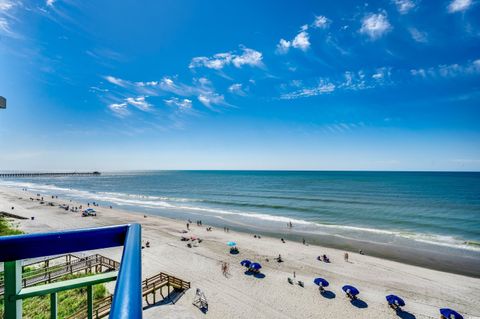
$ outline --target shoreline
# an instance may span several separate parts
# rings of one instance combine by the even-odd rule
[[[279,239],[283,238],[299,242],[304,238],[311,244],[356,253],[360,250],[371,256],[407,264],[476,278],[480,278],[480,258],[459,254],[464,250],[460,248],[449,248],[450,252],[444,246],[418,242],[413,239],[397,238],[400,242],[405,240],[406,246],[396,243],[384,243],[365,240],[348,238],[331,234],[322,234],[305,232],[300,230],[276,228],[272,231],[263,226],[253,226],[226,219],[222,222],[211,216],[206,216],[202,219],[207,220],[208,224],[217,227],[228,227],[234,230],[248,235],[259,234]],[[167,216],[139,207],[131,206],[127,209],[119,208],[117,204],[101,201],[105,205],[114,205],[114,209],[128,214],[132,213],[141,216],[146,214],[152,216],[178,222],[182,222],[186,220],[189,213],[179,212],[185,218]],[[21,190],[17,187],[0,185],[0,190],[4,189]],[[71,199],[58,197],[57,201],[67,202]],[[29,191],[31,196],[35,196],[37,192]],[[72,203],[76,202],[80,205],[79,201],[72,198]],[[464,252],[472,254],[472,250]],[[52,198],[46,198],[47,203]],[[416,248],[411,244],[417,244]],[[435,250],[428,249],[433,247]],[[48,194],[53,195],[53,192]]]
[[[143,241],[151,241],[152,248],[142,250],[142,265],[144,278],[163,271],[192,282],[192,288],[173,306],[150,307],[145,312],[145,318],[169,317],[204,318],[204,314],[191,305],[196,288],[201,288],[206,294],[212,308],[207,315],[212,318],[243,318],[247,317],[266,318],[318,318],[319,308],[330,318],[399,318],[385,304],[385,294],[398,292],[407,302],[406,311],[418,318],[436,318],[440,307],[452,307],[469,318],[480,318],[480,307],[477,302],[480,297],[480,279],[413,266],[372,256],[350,253],[350,263],[344,262],[342,250],[319,246],[310,243],[305,246],[300,243],[289,240],[284,245],[277,237],[263,236],[261,240],[253,238],[252,234],[234,231],[224,233],[221,227],[209,232],[193,223],[189,234],[205,239],[197,248],[188,248],[179,240],[185,227],[185,222],[149,214],[145,219],[143,214],[97,206],[98,217],[80,217],[78,213],[67,212],[57,206],[62,203],[77,204],[61,198],[53,199],[45,197],[46,202],[55,202],[55,207],[39,204],[37,200],[31,201],[29,197],[36,198],[36,194],[0,186],[0,210],[26,217],[35,216],[35,220],[15,220],[26,233],[76,228],[84,228],[136,222],[142,224]],[[355,285],[361,290],[361,298],[369,307],[357,308],[346,301],[340,287],[347,283]],[[267,278],[260,280],[245,275],[239,261],[246,258],[261,262]],[[327,278],[331,283],[331,290],[335,297],[331,300],[318,295],[318,287],[313,285],[312,279],[319,276]],[[229,255],[225,243],[232,239],[237,242],[241,253],[237,255]],[[297,280],[305,281],[305,288],[288,284],[287,277],[291,277],[296,271]],[[220,263],[224,261],[229,262],[231,275],[225,277],[221,274]],[[108,256],[119,261],[121,254],[121,248],[103,252]],[[316,256],[326,253],[333,261],[329,264],[317,261]],[[279,254],[285,259],[285,263],[277,263],[272,260]]]

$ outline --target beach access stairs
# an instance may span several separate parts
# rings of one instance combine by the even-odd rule
[[[92,255],[85,257],[81,257],[71,254],[67,254],[65,255],[57,256],[37,261],[28,262],[22,265],[24,267],[22,268],[29,267],[35,268],[32,270],[24,273],[22,277],[22,287],[30,287],[39,284],[50,283],[67,275],[70,275],[82,272],[89,273],[100,273],[118,270],[120,266],[120,263],[107,257],[97,254]],[[4,279],[2,275],[0,278],[0,297],[4,292]]]
[[[161,272],[142,281],[142,295],[145,299],[146,305],[153,305],[160,301],[157,296],[157,291],[162,300],[167,300],[174,304],[185,291],[191,288],[191,283],[162,272]],[[93,303],[93,318],[102,318],[109,315],[113,299],[113,295],[110,295]],[[65,319],[88,319],[87,311],[87,307],[83,307],[78,312],[71,316]],[[168,293],[164,296],[164,290]],[[176,293],[173,297],[171,296]]]

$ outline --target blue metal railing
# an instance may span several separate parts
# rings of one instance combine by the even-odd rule
[[[96,228],[56,232],[47,233],[0,237],[0,262],[10,262],[19,261],[23,259],[82,251],[113,247],[124,246],[120,268],[117,278],[113,301],[110,312],[110,318],[120,319],[135,318],[142,318],[141,263],[141,228],[139,224],[112,226]],[[22,292],[16,291],[14,298]],[[7,292],[7,281],[5,287]],[[8,298],[7,293],[4,298]]]

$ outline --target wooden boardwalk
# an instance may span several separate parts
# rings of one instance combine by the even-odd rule
[[[26,273],[22,276],[22,287],[30,287],[39,284],[52,282],[67,275],[83,272],[87,273],[92,272],[99,273],[108,271],[119,270],[120,263],[104,256],[97,254],[82,258],[76,256],[71,254],[44,260],[27,266],[33,266],[36,264],[44,263],[44,267],[35,269],[33,271]],[[65,257],[66,261],[63,263],[50,265],[53,260]],[[3,278],[0,278],[0,296],[3,295],[4,289],[4,285]]]
[[[157,293],[161,296],[161,300],[165,300],[173,291],[183,292],[190,289],[190,283],[176,277],[175,277],[162,272],[146,279],[142,283],[142,294],[145,299],[147,305],[156,304],[157,300]],[[113,295],[110,295],[102,299],[94,302],[93,309],[93,318],[102,318],[108,316],[113,299]],[[86,306],[73,315],[66,319],[88,319]],[[168,293],[165,297],[163,293],[165,287]],[[149,295],[151,298],[152,303],[149,302]],[[173,304],[176,301],[172,300]]]
[[[101,173],[97,171],[93,171],[95,172],[21,172],[13,173],[15,172],[9,173],[0,173],[0,178],[12,178],[33,177],[54,177],[77,176],[97,176],[101,175]]]

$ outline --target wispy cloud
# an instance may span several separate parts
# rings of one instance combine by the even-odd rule
[[[253,49],[241,47],[241,53],[233,52],[219,53],[209,57],[202,56],[198,57],[194,57],[191,61],[189,68],[194,69],[192,68],[205,67],[211,69],[220,70],[227,66],[232,65],[236,67],[236,68],[240,68],[244,66],[259,67],[263,65],[262,59],[263,59],[262,53]]]
[[[413,40],[420,43],[427,43],[428,41],[428,37],[427,33],[420,31],[417,29],[413,27],[411,28],[408,29],[408,30]]]
[[[332,21],[325,16],[319,15],[321,16],[316,16],[314,21],[311,27],[324,29],[328,28],[331,22]]]
[[[112,103],[108,105],[109,109],[116,115],[122,117],[123,117],[129,114],[130,113],[127,108],[127,103],[125,102],[121,102],[123,103]]]
[[[236,83],[229,86],[228,90],[230,93],[242,96],[245,96],[246,94],[246,92],[245,92],[242,84],[240,83]]]
[[[109,82],[116,85],[123,87],[127,87],[131,82],[118,78],[117,78],[113,76],[107,75],[109,76],[104,76],[104,79]]]
[[[19,34],[15,32],[12,28],[12,22],[16,20],[14,14],[17,7],[21,6],[21,3],[17,1],[7,0],[0,0],[0,35],[7,36],[13,38],[20,38]]]
[[[466,11],[472,4],[472,0],[455,0],[451,1],[447,8],[448,12],[452,13]]]
[[[145,111],[149,111],[152,105],[146,101],[146,97],[144,96],[141,96],[137,97],[129,97],[125,99],[125,102],[135,107],[140,110]]]
[[[327,94],[334,92],[336,87],[333,83],[322,80],[321,80],[319,84],[315,87],[303,88],[299,90],[292,92],[286,93],[281,95],[280,98],[288,100],[293,99],[316,96],[320,95]]]
[[[480,74],[480,59],[479,59],[463,64],[442,64],[434,67],[426,68],[411,69],[410,72],[413,76],[424,78],[430,77],[433,78],[449,78],[468,75],[476,74]]]
[[[172,97],[172,98],[164,100],[165,103],[170,106],[176,106],[179,111],[184,112],[190,111],[192,108],[192,100],[188,99],[180,99],[176,97]]]
[[[366,34],[368,36],[373,40],[377,39],[381,37],[392,29],[392,27],[388,20],[387,16],[385,12],[382,12],[377,14],[372,13],[365,16],[362,21],[362,25],[360,29],[360,33]]]
[[[393,0],[396,6],[398,11],[402,14],[406,14],[416,6],[415,2],[411,0]]]
[[[308,25],[303,25],[300,30],[298,34],[291,40],[280,39],[279,43],[277,44],[276,51],[277,54],[284,54],[288,53],[289,49],[292,47],[303,51],[307,51],[310,47],[311,43],[310,44],[308,29]]]
[[[337,79],[321,78],[318,80],[318,84],[312,87],[308,86],[302,88],[304,82],[300,81],[290,81],[289,86],[297,89],[292,92],[281,94],[280,98],[288,100],[328,94],[338,90],[349,91],[356,91],[375,88],[393,84],[391,77],[392,72],[390,67],[382,67],[368,72],[368,73],[362,70],[358,71],[346,71]]]
[[[52,7],[56,1],[57,0],[46,0],[46,5]]]

